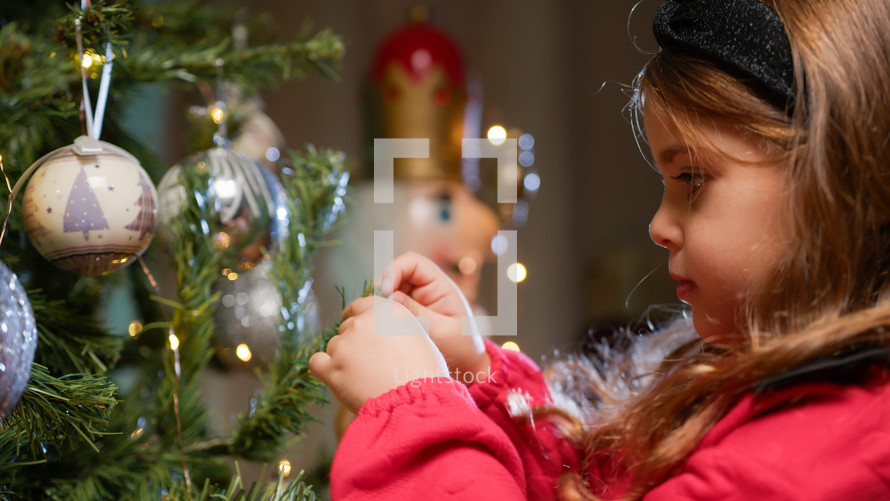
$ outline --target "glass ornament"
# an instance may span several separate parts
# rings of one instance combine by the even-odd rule
[[[188,231],[200,232],[213,239],[215,248],[223,254],[222,267],[242,270],[251,269],[262,257],[262,249],[273,250],[287,236],[290,213],[284,188],[275,176],[246,154],[228,148],[216,147],[191,156],[171,168],[164,176],[158,186],[160,204],[158,217],[163,227],[180,223],[187,199],[202,210],[200,224]],[[185,175],[189,176],[189,183],[184,183]]]
[[[234,280],[230,280],[232,274],[225,275],[218,279],[214,289],[220,292],[220,300],[214,313],[216,327],[214,342],[218,359],[228,368],[263,368],[276,359],[281,341],[282,331],[289,332],[281,327],[282,300],[277,286],[269,277],[270,262],[264,261],[249,270],[236,274]],[[306,288],[308,293],[301,311],[301,316],[295,320],[301,324],[292,326],[302,332],[318,332],[320,325],[318,306],[310,288]]]

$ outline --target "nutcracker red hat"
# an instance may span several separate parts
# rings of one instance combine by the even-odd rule
[[[374,138],[430,138],[430,158],[414,159],[395,159],[394,174],[397,179],[439,179],[461,181],[461,142],[464,135],[464,124],[467,101],[466,72],[462,53],[455,42],[446,34],[428,23],[425,13],[414,13],[412,22],[388,35],[379,47],[373,63],[371,77],[370,128]]]

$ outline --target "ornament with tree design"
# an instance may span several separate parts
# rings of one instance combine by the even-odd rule
[[[56,150],[40,161],[25,191],[23,205],[25,228],[31,241],[39,253],[58,267],[86,275],[104,274],[123,268],[144,252],[154,235],[157,210],[157,193],[138,161],[125,151],[110,144],[81,136],[74,144]]]

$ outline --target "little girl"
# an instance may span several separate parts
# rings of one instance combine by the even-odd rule
[[[665,183],[663,200],[649,227],[653,242],[667,249],[679,299],[690,305],[691,321],[680,319],[660,332],[640,337],[628,354],[668,346],[676,347],[658,367],[627,366],[636,359],[606,349],[599,360],[570,359],[557,366],[549,383],[531,360],[460,332],[467,304],[442,272],[418,254],[397,257],[382,284],[382,296],[359,299],[345,308],[339,335],[309,361],[312,370],[357,417],[342,438],[331,472],[333,500],[546,499],[746,500],[890,499],[890,129],[890,1],[881,0],[668,0],[659,7],[653,27],[661,49],[636,78],[631,109]],[[391,336],[373,322],[383,307],[399,311],[420,336]],[[666,337],[694,333],[699,341],[680,345]],[[468,384],[448,377],[458,372],[477,376]],[[428,375],[407,383],[395,375]]]

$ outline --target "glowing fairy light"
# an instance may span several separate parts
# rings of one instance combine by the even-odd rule
[[[525,150],[529,150],[534,147],[535,139],[530,133],[524,133],[519,136],[518,143],[520,149]]]
[[[265,157],[267,161],[273,162],[277,162],[281,157],[281,153],[279,149],[273,146],[267,149],[265,153]]]
[[[289,475],[291,471],[291,463],[286,459],[282,459],[279,463],[279,472],[285,477],[289,476]]]
[[[137,320],[130,321],[128,328],[128,332],[131,337],[135,337],[142,332],[143,326],[141,322]]]
[[[242,343],[237,346],[235,352],[237,357],[244,362],[250,361],[252,357],[252,354],[249,348],[246,344]]]
[[[492,144],[498,145],[503,144],[507,137],[507,133],[504,127],[498,125],[490,127],[487,133],[487,137]]]
[[[517,283],[522,282],[527,276],[527,271],[525,267],[522,263],[517,262],[510,265],[507,269],[507,275],[510,280]]]
[[[212,119],[215,124],[221,124],[225,116],[225,111],[220,107],[215,106],[211,108],[210,115]]]
[[[224,249],[228,248],[231,243],[231,237],[228,233],[224,232],[218,232],[214,239],[214,246],[219,249]]]
[[[176,335],[171,333],[169,336],[169,343],[171,350],[177,350],[179,346],[179,340]]]
[[[93,58],[91,53],[87,52],[83,56],[81,60],[81,64],[84,69],[88,69],[92,66],[93,62]]]
[[[491,243],[491,247],[492,251],[495,255],[499,256],[507,252],[509,245],[507,238],[505,236],[498,234],[493,237]]]
[[[523,185],[526,190],[530,192],[536,192],[540,187],[541,181],[539,175],[533,172],[526,175],[523,180]]]
[[[501,347],[505,350],[519,352],[521,351],[517,343],[512,341],[508,341],[504,343],[503,343]]]

